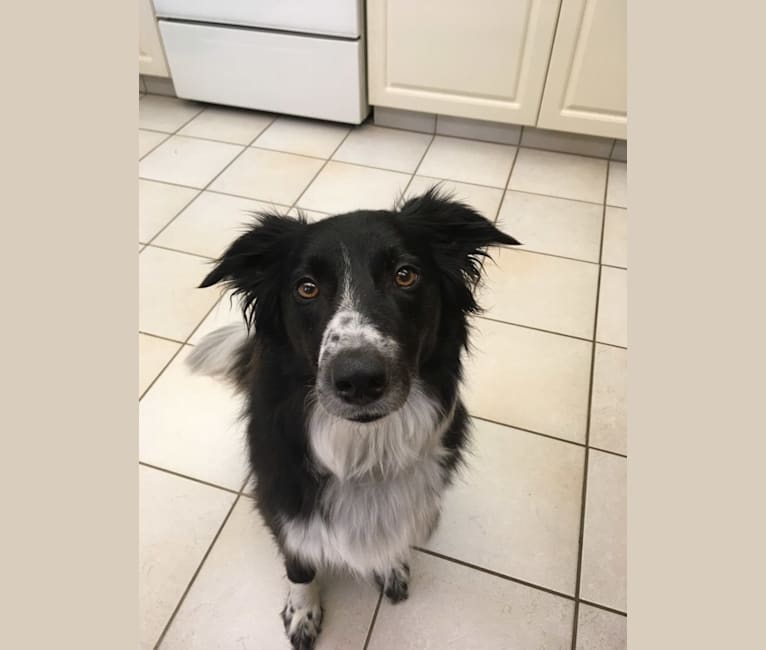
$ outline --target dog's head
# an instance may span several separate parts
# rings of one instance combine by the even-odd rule
[[[422,365],[435,351],[446,319],[462,319],[478,309],[473,293],[487,245],[519,244],[469,207],[431,190],[419,198],[411,199],[393,211],[360,211],[336,216],[314,223],[273,214],[261,214],[256,224],[232,244],[200,286],[206,287],[225,280],[242,297],[245,317],[264,341],[287,346],[303,360],[314,382],[314,391],[321,405],[333,415],[358,422],[370,422],[401,408]]]

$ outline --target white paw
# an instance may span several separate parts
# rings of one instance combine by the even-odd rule
[[[305,585],[291,584],[290,589],[285,606],[281,613],[286,633],[294,650],[311,650],[314,646],[321,629],[323,613],[320,602],[318,588],[314,581]]]

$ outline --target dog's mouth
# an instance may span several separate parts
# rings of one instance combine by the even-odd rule
[[[353,422],[360,423],[370,423],[381,419],[386,416],[386,414],[370,413],[365,413],[357,415],[346,418]]]

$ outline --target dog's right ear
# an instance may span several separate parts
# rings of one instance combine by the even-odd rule
[[[276,302],[278,298],[278,288],[282,265],[299,235],[307,225],[305,219],[288,217],[275,213],[254,213],[256,221],[249,229],[236,239],[216,262],[213,269],[200,284],[201,289],[223,282],[238,295],[242,297],[243,312],[248,323],[253,325],[267,309],[277,315]]]

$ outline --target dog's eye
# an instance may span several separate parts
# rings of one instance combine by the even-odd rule
[[[311,300],[317,297],[319,293],[319,289],[315,282],[307,278],[303,278],[297,283],[296,291],[299,297],[305,300]]]
[[[403,266],[398,268],[395,274],[394,279],[396,285],[401,288],[410,288],[419,280],[419,274],[415,269],[409,266]]]

